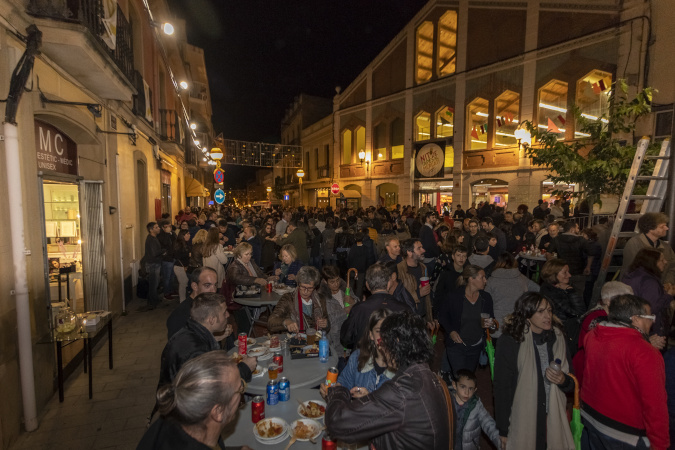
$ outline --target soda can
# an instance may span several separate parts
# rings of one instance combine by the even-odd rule
[[[265,402],[263,396],[255,396],[252,401],[252,423],[256,423],[265,418]]]
[[[333,367],[332,367],[330,368],[329,368],[326,376],[326,380],[325,384],[328,388],[329,387],[333,386],[337,381],[338,376],[338,372],[337,368]]]
[[[321,363],[324,363],[328,361],[329,353],[329,343],[328,339],[324,336],[319,341],[319,359]]]
[[[267,393],[267,405],[274,405],[278,404],[279,398],[279,383],[275,380],[270,380],[267,385],[266,391]]]
[[[280,352],[276,352],[273,357],[273,361],[278,367],[278,373],[282,373],[283,371],[283,356]]]
[[[321,449],[324,450],[337,450],[337,441],[332,439],[328,435],[324,434],[322,441]]]
[[[239,355],[244,356],[246,356],[247,352],[247,333],[239,333],[238,336],[238,351]]]
[[[267,292],[270,293],[272,292],[272,286],[273,286],[271,281],[268,281],[267,286]]]
[[[286,377],[282,377],[279,381],[279,401],[285,401],[283,402],[290,400],[290,382]]]

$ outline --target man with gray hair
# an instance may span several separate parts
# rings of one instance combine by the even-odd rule
[[[400,311],[410,311],[410,308],[405,304],[398,301],[388,292],[392,282],[391,278],[392,272],[383,264],[377,263],[370,266],[366,272],[366,286],[372,294],[364,301],[356,303],[352,308],[347,319],[343,324],[340,333],[340,338],[342,345],[346,348],[354,348],[357,344],[367,326],[371,313],[379,309],[386,308],[393,312]]]
[[[223,351],[213,351],[194,358],[183,365],[172,382],[160,388],[157,393],[157,403],[161,416],[147,431],[137,446],[137,450],[156,449],[172,450],[176,449],[218,448],[225,449],[221,435],[224,428],[235,416],[245,387],[239,377],[239,373],[231,358]],[[240,450],[251,450],[246,445]]]

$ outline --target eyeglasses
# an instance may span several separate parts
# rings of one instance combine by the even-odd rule
[[[311,292],[316,289],[315,288],[314,286],[308,286],[310,287],[304,286],[299,286],[299,289],[304,292]]]
[[[655,322],[656,316],[654,315],[637,315],[637,317],[638,317],[651,320],[653,322]]]

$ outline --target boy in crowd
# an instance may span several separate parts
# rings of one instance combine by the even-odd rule
[[[501,448],[501,443],[495,420],[490,415],[476,394],[477,388],[477,377],[473,372],[466,369],[459,369],[456,374],[457,380],[452,382],[451,397],[454,405],[455,415],[455,431],[454,450],[461,450],[468,447],[464,444],[472,444],[476,449],[480,447],[481,430],[485,433],[496,448]]]

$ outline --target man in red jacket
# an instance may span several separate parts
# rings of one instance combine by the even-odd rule
[[[663,357],[649,342],[647,336],[654,320],[649,303],[639,297],[631,295],[622,295],[612,299],[609,307],[608,320],[595,327],[585,338],[586,363],[581,393],[582,407],[581,411],[584,428],[581,448],[591,450],[622,448],[665,450],[669,447],[669,428],[665,386],[665,367]]]

